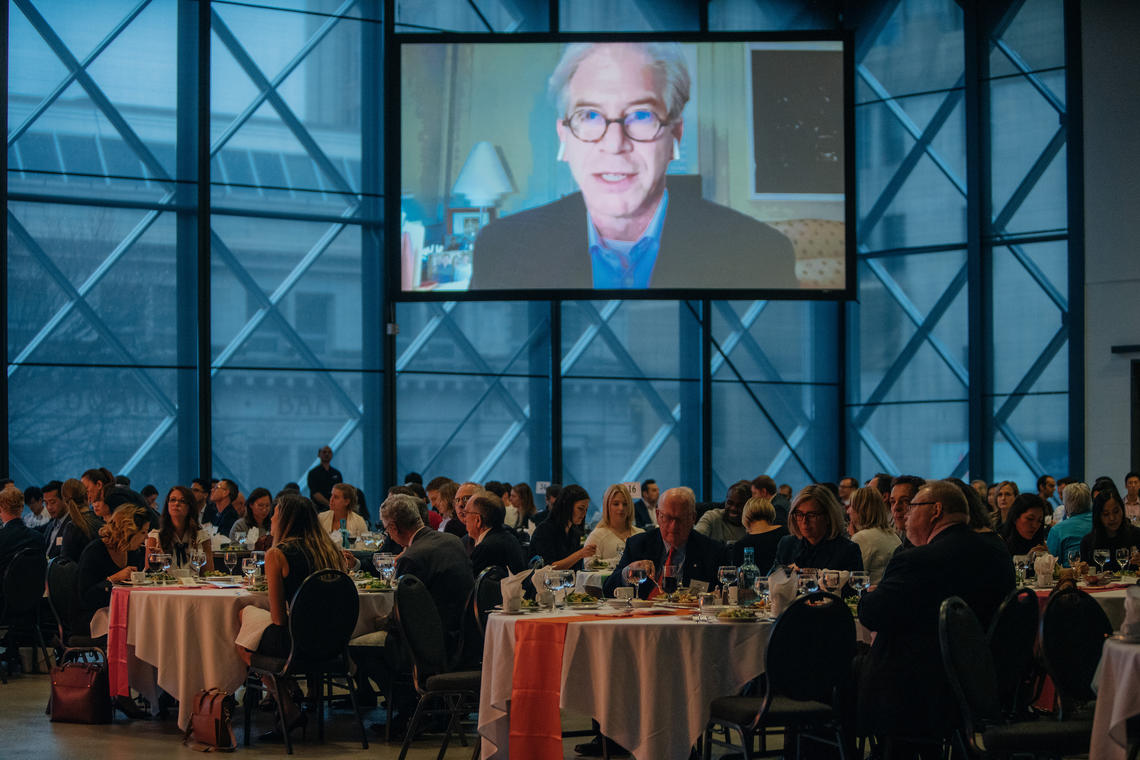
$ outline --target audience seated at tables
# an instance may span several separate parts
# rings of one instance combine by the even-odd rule
[[[537,511],[532,490],[525,482],[520,482],[512,486],[510,493],[510,505],[505,505],[506,513],[505,523],[506,527],[528,533],[532,533],[536,526],[533,518]]]
[[[657,510],[658,528],[630,537],[618,566],[603,585],[605,596],[612,597],[616,588],[628,585],[624,578],[625,567],[641,566],[654,581],[642,583],[637,591],[640,598],[646,598],[662,583],[661,568],[666,565],[675,565],[680,567],[679,585],[688,585],[695,580],[712,585],[717,581],[717,569],[727,561],[728,553],[724,545],[692,530],[696,520],[696,498],[692,490],[686,487],[667,489],[660,498]]]
[[[746,480],[741,480],[728,487],[723,507],[710,509],[701,516],[695,527],[696,531],[708,537],[723,543],[731,543],[742,539],[747,533],[741,519],[744,506],[751,496],[751,482]]]
[[[1085,483],[1071,483],[1064,489],[1063,496],[1067,518],[1051,528],[1046,537],[1046,543],[1049,553],[1068,566],[1070,553],[1079,551],[1081,539],[1092,530],[1091,500],[1092,496],[1089,488]]]
[[[88,504],[86,486],[79,480],[73,478],[67,480],[62,484],[60,493],[69,517],[68,523],[63,530],[63,536],[59,556],[78,563],[81,555],[86,546],[99,538],[99,531],[104,522]]]
[[[1129,551],[1129,563],[1136,565],[1140,560],[1140,529],[1126,521],[1121,496],[1113,490],[1105,489],[1099,493],[1093,501],[1091,516],[1092,530],[1081,539],[1079,544],[1081,560],[1086,563],[1094,563],[1093,551],[1103,549],[1109,551],[1110,561],[1105,565],[1106,569],[1117,571],[1122,569],[1116,555],[1118,549],[1125,549]]]
[[[595,559],[616,564],[624,550],[626,541],[633,535],[643,533],[642,529],[634,526],[632,502],[632,497],[627,487],[622,484],[613,484],[607,488],[603,498],[602,517],[597,526],[586,538],[586,545],[596,547]]]
[[[458,485],[450,504],[444,503],[441,497],[441,506],[450,511],[443,513],[443,519],[440,524],[438,530],[462,538],[467,535],[464,510],[468,500],[476,495],[484,493],[484,489],[479,484],[469,481]]]
[[[446,503],[446,511],[453,512],[453,500],[458,484],[448,477],[440,476],[429,481],[424,490],[431,508],[429,512],[429,527],[437,531],[443,518]],[[442,499],[442,488],[448,485],[446,502]]]
[[[357,494],[354,486],[343,482],[332,485],[328,501],[329,509],[319,513],[318,517],[321,528],[328,534],[339,531],[341,525],[341,521],[345,521],[345,526],[350,536],[358,536],[368,531],[368,524],[359,514],[357,510]]]
[[[938,614],[943,599],[958,595],[974,610],[985,629],[1004,597],[1015,587],[1011,555],[995,543],[980,536],[968,527],[968,506],[960,489],[946,481],[928,481],[910,502],[906,529],[914,548],[894,553],[879,584],[863,596],[859,606],[859,620],[876,635],[869,653],[859,664],[858,712],[862,731],[887,737],[943,737],[957,722],[957,710],[942,668],[938,632]]]
[[[280,659],[288,656],[292,647],[288,624],[288,601],[292,599],[305,579],[314,572],[326,569],[347,570],[346,558],[321,527],[315,507],[310,500],[296,493],[285,493],[279,499],[271,519],[273,535],[278,539],[266,553],[264,569],[270,606],[267,617],[264,610],[256,607],[247,607],[242,610],[242,635],[246,633],[247,626],[264,626],[255,652]],[[304,716],[296,702],[297,686],[290,680],[278,679],[279,692],[272,695],[281,706],[287,731],[304,723]],[[246,664],[250,663],[252,651],[238,645],[238,653]],[[271,731],[260,738],[267,741],[281,739],[280,731]]]
[[[211,539],[208,533],[198,522],[197,505],[190,488],[175,485],[169,492],[165,500],[159,528],[149,532],[146,541],[147,556],[152,552],[160,551],[171,556],[171,569],[185,569],[191,567],[191,553],[194,549],[203,552],[206,562],[204,570],[214,570]],[[151,570],[159,569],[147,566]]]
[[[506,510],[499,499],[491,494],[484,493],[471,498],[465,506],[466,529],[474,544],[470,557],[473,575],[477,577],[485,568],[498,565],[506,567],[511,574],[522,572],[527,567],[521,546],[513,531],[504,526]]]
[[[589,495],[581,486],[572,484],[563,488],[550,512],[550,516],[537,527],[531,539],[531,551],[542,558],[545,564],[559,570],[582,569],[583,559],[596,555],[596,545],[583,545],[585,535],[584,524],[589,505]]]
[[[745,504],[742,515],[742,522],[747,532],[746,536],[731,546],[731,564],[738,566],[743,563],[744,549],[749,548],[753,549],[754,563],[757,567],[767,569],[773,565],[778,542],[789,533],[785,526],[777,524],[775,509],[769,499],[752,497]]]
[[[237,533],[244,533],[248,536],[251,528],[256,528],[259,532],[251,550],[266,551],[272,544],[272,532],[271,523],[273,508],[273,499],[269,490],[260,486],[251,491],[247,500],[245,516],[236,521],[231,528],[228,538],[232,542],[237,542]]]
[[[1034,551],[1046,551],[1045,539],[1044,516],[1050,511],[1047,504],[1039,495],[1024,493],[1016,497],[1007,514],[1007,518],[999,532],[1004,541],[1011,556],[1024,555]]]
[[[215,484],[209,493],[209,504],[202,513],[201,518],[203,524],[213,524],[217,529],[219,535],[228,536],[234,522],[245,515],[239,512],[235,500],[238,494],[238,487],[232,480],[222,479]]]
[[[787,567],[844,570],[863,570],[862,555],[859,547],[845,533],[843,514],[837,498],[831,490],[823,485],[813,484],[802,489],[793,501],[789,519],[790,536],[783,537],[777,545],[775,563]]]
[[[993,529],[989,511],[984,500],[985,496],[959,478],[950,478],[945,481],[957,486],[966,500],[968,507],[968,515],[967,526],[983,539],[1004,550],[1006,549],[1005,542],[997,532]]]
[[[862,487],[851,492],[847,509],[851,539],[860,549],[863,567],[869,574],[869,581],[871,585],[878,583],[890,559],[901,544],[901,540],[894,531],[890,514],[877,489]]]
[[[66,507],[61,496],[62,483],[56,479],[47,483],[43,488],[45,509],[50,517],[49,521],[43,526],[42,531],[44,535],[47,554],[49,559],[59,556],[62,549],[64,531],[70,520]]]
[[[636,526],[645,530],[656,527],[655,512],[660,492],[656,479],[650,478],[643,481],[640,485],[641,497],[634,502],[634,522]]]
[[[131,573],[142,569],[144,565],[143,547],[149,527],[149,521],[146,510],[133,504],[124,504],[116,510],[99,530],[99,540],[92,541],[84,549],[79,561],[77,585],[79,596],[79,608],[88,623],[96,610],[109,605],[113,582],[129,581]]]

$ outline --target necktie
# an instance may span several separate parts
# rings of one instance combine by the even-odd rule
[[[662,593],[662,587],[665,576],[665,568],[673,564],[673,557],[674,549],[671,545],[668,549],[664,564],[660,567],[656,580],[656,587],[650,593],[648,598],[653,599]]]

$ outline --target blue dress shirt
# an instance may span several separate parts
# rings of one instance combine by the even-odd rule
[[[642,289],[648,287],[660,248],[661,236],[668,200],[668,191],[666,190],[658,207],[645,232],[640,239],[631,245],[605,241],[598,233],[591,219],[587,217],[589,250],[592,265],[593,287],[597,289]]]

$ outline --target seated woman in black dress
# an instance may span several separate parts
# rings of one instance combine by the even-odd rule
[[[738,566],[743,563],[744,548],[752,548],[754,552],[754,565],[765,570],[773,565],[778,542],[789,533],[787,528],[776,523],[776,512],[770,500],[762,497],[752,497],[745,504],[742,514],[742,522],[747,532],[747,536],[731,545],[732,564]]]
[[[550,511],[550,516],[536,528],[531,539],[531,552],[543,558],[546,565],[559,570],[580,569],[584,558],[593,556],[598,548],[593,544],[581,545],[585,535],[584,524],[589,504],[589,495],[580,485],[570,485],[563,488]]]
[[[1009,509],[1006,518],[999,532],[1012,556],[1025,555],[1033,551],[1047,552],[1045,537],[1044,517],[1051,512],[1044,500],[1035,494],[1023,493],[1016,497]]]
[[[289,656],[291,645],[288,623],[288,605],[304,580],[313,573],[325,569],[346,570],[346,559],[320,526],[316,510],[311,501],[297,493],[286,492],[279,497],[271,521],[274,544],[266,553],[264,570],[267,583],[271,622],[263,631],[256,651],[260,654],[283,658]],[[281,705],[286,725],[290,730],[303,722],[303,716],[293,696],[296,685],[289,682],[275,697]],[[249,665],[251,651],[238,645],[238,655]],[[244,613],[257,608],[245,608]]]
[[[861,549],[845,534],[842,508],[832,491],[826,486],[814,484],[803,488],[793,501],[789,515],[789,527],[792,535],[784,537],[777,546],[775,564],[787,567],[844,570],[863,570]]]
[[[1094,550],[1101,549],[1108,550],[1110,558],[1104,569],[1118,571],[1122,570],[1117,558],[1117,549],[1124,549],[1128,551],[1130,564],[1134,566],[1140,563],[1140,557],[1137,553],[1140,546],[1140,530],[1125,519],[1122,500],[1115,488],[1105,488],[1099,492],[1093,501],[1092,512],[1092,531],[1084,536],[1080,543],[1081,561],[1092,564]]]

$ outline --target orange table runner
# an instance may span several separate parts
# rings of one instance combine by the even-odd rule
[[[519,620],[515,626],[515,646],[510,714],[509,753],[511,760],[558,757],[562,756],[562,733],[560,716],[561,674],[567,625],[571,622],[624,619],[609,615],[576,615],[572,616]],[[645,617],[661,615],[690,615],[693,610],[677,610],[668,612],[636,613],[629,617]]]

